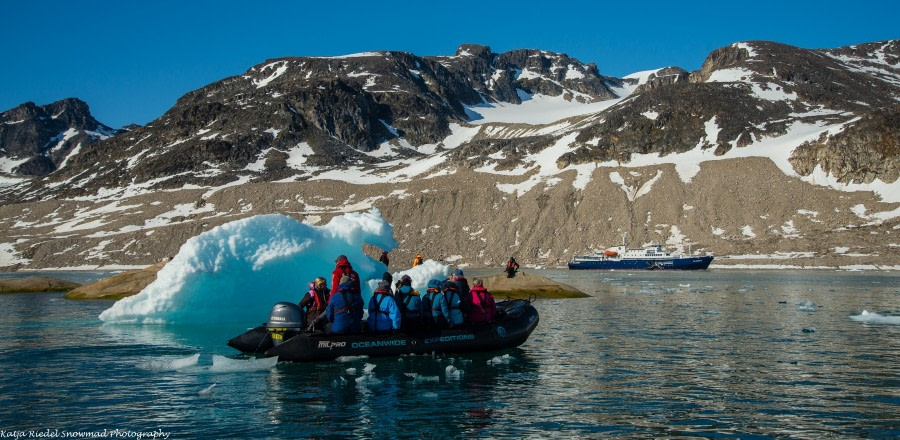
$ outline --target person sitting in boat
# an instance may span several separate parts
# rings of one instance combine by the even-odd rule
[[[418,291],[412,288],[411,282],[402,284],[399,286],[395,295],[395,299],[402,311],[401,328],[405,331],[417,331],[423,329],[422,310],[422,300]],[[409,278],[405,274],[403,278]]]
[[[309,283],[310,289],[299,302],[300,309],[304,309],[307,323],[315,324],[319,324],[318,317],[324,313],[330,297],[329,290],[326,284],[325,278],[321,277],[317,277],[313,282]]]
[[[415,267],[423,263],[423,258],[421,254],[419,253],[417,253],[413,261],[413,263],[412,267]]]
[[[371,298],[368,307],[368,331],[374,333],[394,331],[400,330],[401,324],[401,312],[390,292],[390,284],[383,281],[380,281]]]
[[[506,267],[505,271],[507,272],[507,277],[510,278],[514,277],[520,266],[516,261],[514,257],[511,256],[507,263],[506,262]]]
[[[394,290],[395,294],[399,291],[401,287],[405,285],[407,286],[411,286],[412,280],[410,276],[408,275],[403,275],[397,282]]]
[[[465,277],[461,268],[457,268],[449,279],[454,282],[460,295],[460,306],[464,316],[467,315],[471,307],[470,287],[468,281]]]
[[[474,285],[471,290],[471,295],[472,307],[467,315],[467,321],[472,322],[490,322],[496,317],[497,313],[496,304],[492,295],[483,285],[483,280],[479,279],[474,279]]]
[[[389,272],[384,272],[382,277],[382,281],[386,283],[390,294],[394,297],[394,292],[391,288],[393,277]]]
[[[337,292],[331,295],[328,305],[326,307],[326,318],[329,323],[326,330],[330,333],[340,334],[343,333],[352,333],[361,331],[361,322],[363,315],[363,303],[361,295],[355,289],[355,287],[349,276],[344,275],[340,277]]]
[[[431,279],[428,283],[426,293],[425,295],[421,297],[422,322],[424,328],[435,328],[436,326],[434,316],[435,296],[441,294],[441,281],[437,279]],[[438,303],[438,309],[440,309],[440,305]]]
[[[448,324],[451,328],[462,325],[464,321],[464,315],[461,309],[461,298],[455,283],[447,281],[442,285],[443,298],[446,308],[442,309],[442,313]]]
[[[361,287],[358,273],[354,269],[345,255],[340,255],[335,259],[336,266],[332,274],[332,287],[331,291],[332,297],[338,290],[341,277],[345,275],[348,276],[353,285],[354,292],[361,295]]]

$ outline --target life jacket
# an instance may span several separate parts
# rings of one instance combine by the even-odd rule
[[[362,293],[359,289],[360,284],[358,276],[356,272],[351,268],[353,267],[348,264],[341,267],[343,275],[345,275],[349,278],[349,282],[351,282],[355,293]]]
[[[421,317],[421,310],[417,308],[418,309],[410,309],[409,305],[414,295],[415,296],[419,296],[418,291],[412,289],[409,293],[405,294],[402,302],[403,304],[403,311],[404,317],[417,318]]]
[[[384,300],[386,298],[390,296],[386,290],[377,290],[373,293],[374,305],[374,309],[370,307],[369,313],[379,313],[385,316],[389,316],[389,312],[381,309],[381,304]]]
[[[346,313],[349,315],[351,304],[350,300],[348,300],[347,294],[350,293],[346,290],[341,290],[337,293],[339,293],[344,301],[346,307],[339,308],[334,311],[335,315],[342,313]]]
[[[435,294],[440,293],[439,289],[433,288],[428,288],[425,296],[422,297],[423,310],[426,310],[430,313],[426,313],[426,316],[431,317],[433,313],[433,306]]]
[[[449,310],[461,310],[460,305],[462,302],[462,300],[458,290],[456,287],[449,287],[443,290],[444,298]],[[458,300],[458,304],[454,306],[452,302],[452,298],[455,293]]]
[[[311,297],[314,301],[315,307],[316,310],[320,311],[324,310],[325,303],[323,305],[324,297],[313,287],[307,292]]]

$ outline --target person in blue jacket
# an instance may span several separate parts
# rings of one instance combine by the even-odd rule
[[[394,296],[402,312],[402,317],[401,328],[405,331],[417,331],[423,329],[422,314],[422,301],[418,291],[413,289],[410,284],[401,284]]]
[[[421,305],[423,326],[426,328],[433,328],[437,326],[434,320],[433,311],[435,296],[440,294],[441,281],[436,279],[432,279],[428,282],[427,287],[426,294],[421,297]]]
[[[452,281],[445,281],[442,286],[443,297],[446,307],[443,312],[450,328],[462,325],[464,321],[464,315],[462,309],[462,300],[456,283]]]
[[[368,328],[369,332],[384,332],[400,330],[401,324],[401,312],[390,292],[390,284],[382,280],[374,291],[369,303],[368,310]]]
[[[348,276],[345,275],[340,278],[340,283],[336,292],[330,296],[329,302],[326,308],[326,317],[330,325],[328,332],[337,334],[346,333],[361,332],[361,322],[363,315],[363,302],[360,293],[356,291],[355,286]]]

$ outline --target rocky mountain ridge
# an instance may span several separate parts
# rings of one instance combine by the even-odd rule
[[[96,120],[91,114],[87,104],[76,98],[69,98],[40,107],[32,102],[25,103],[13,109],[0,113],[0,173],[22,176],[44,176],[64,167],[69,158],[78,154],[81,147],[114,136],[116,131]]]
[[[259,213],[284,212],[316,225],[342,212],[378,207],[395,227],[402,246],[396,252],[400,260],[419,251],[451,263],[490,266],[514,253],[526,264],[558,266],[573,255],[616,244],[625,232],[637,243],[659,242],[694,252],[715,252],[725,264],[761,266],[775,263],[809,267],[900,267],[897,239],[900,195],[897,166],[900,87],[900,40],[825,50],[807,50],[770,42],[741,42],[713,51],[696,73],[670,67],[620,78],[601,76],[596,66],[546,51],[522,50],[496,54],[485,46],[463,45],[450,57],[423,57],[401,52],[373,52],[326,58],[296,57],[274,59],[185,95],[165,115],[144,127],[83,147],[53,174],[0,188],[0,222],[4,228],[0,267],[58,267],[85,264],[147,264],[171,255],[189,237],[225,221]]]

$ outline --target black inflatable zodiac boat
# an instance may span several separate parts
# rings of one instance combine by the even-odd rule
[[[303,331],[299,307],[292,303],[279,303],[274,306],[268,322],[231,339],[226,344],[242,352],[261,354],[267,357],[278,356],[280,361],[294,361],[298,362],[332,360],[342,356],[394,356],[406,354],[455,353],[486,351],[517,347],[526,341],[539,322],[538,313],[529,300],[505,300],[497,303],[498,317],[490,323],[468,323],[460,328],[437,330],[428,330],[417,333],[371,334],[366,333],[338,334]]]

